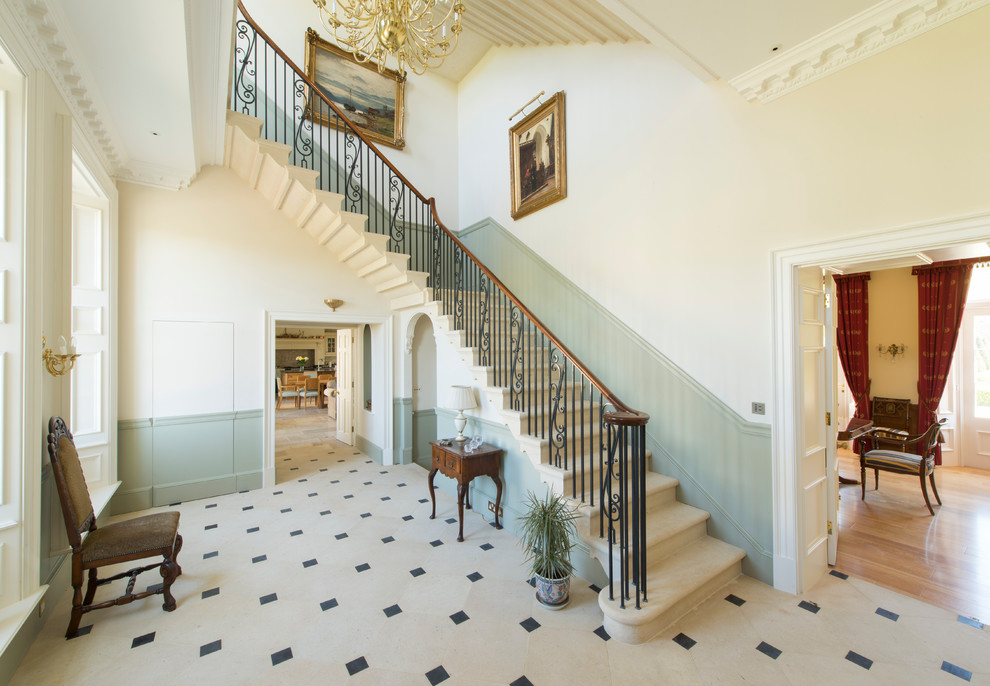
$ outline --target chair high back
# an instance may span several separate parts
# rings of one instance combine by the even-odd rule
[[[941,429],[947,421],[943,419],[932,424],[922,435],[919,442],[922,448],[920,454],[923,459],[934,459],[934,452]]]
[[[70,432],[61,417],[53,417],[49,424],[49,454],[70,544],[75,551],[80,545],[82,534],[96,529],[95,515],[82,467]]]

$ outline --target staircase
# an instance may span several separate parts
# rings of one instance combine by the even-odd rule
[[[709,513],[676,501],[677,480],[646,471],[645,426],[648,417],[625,407],[457,241],[433,219],[413,228],[419,232],[418,244],[432,249],[428,255],[389,250],[407,245],[412,203],[433,206],[409,186],[376,212],[376,231],[368,231],[368,214],[355,212],[354,189],[364,208],[374,204],[355,173],[331,167],[325,171],[344,193],[318,189],[321,172],[289,163],[299,155],[291,146],[264,138],[265,121],[241,112],[227,112],[224,164],[276,209],[389,300],[393,310],[417,308],[429,314],[440,331],[446,335],[545,483],[570,498],[579,514],[578,531],[613,582],[598,595],[607,633],[623,643],[643,643],[739,575],[744,551],[706,535]],[[245,62],[254,67],[250,54],[266,36],[252,24],[241,6],[237,40],[249,35],[250,47],[236,47],[243,74]],[[631,427],[639,438],[610,439]],[[304,130],[304,121],[282,128],[282,133]],[[381,173],[408,185],[390,166]],[[614,492],[618,494],[603,512],[601,500]],[[285,62],[297,72],[292,86],[305,79],[290,62]],[[634,542],[626,542],[631,519]],[[312,151],[306,164],[317,166]],[[326,115],[345,118],[336,109]],[[264,113],[280,111],[265,104]]]

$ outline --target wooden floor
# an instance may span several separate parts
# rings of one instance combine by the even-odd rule
[[[865,503],[861,498],[860,485],[845,485],[840,487],[839,538],[836,569],[907,595],[985,622],[990,621],[990,472],[976,469],[938,467],[936,471],[936,483],[944,505],[938,507],[933,496],[929,494],[936,513],[932,518],[925,505],[917,477],[887,473],[880,473],[879,490],[873,490],[873,475],[868,471]],[[839,450],[839,469],[841,476],[859,478],[859,459],[853,452]]]

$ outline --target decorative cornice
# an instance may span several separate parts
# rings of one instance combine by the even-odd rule
[[[781,51],[770,60],[730,80],[729,84],[737,90],[749,101],[767,102],[874,55],[974,10],[990,4],[990,0],[887,0],[792,48]]]
[[[88,137],[106,169],[112,175],[117,175],[121,169],[123,156],[118,137],[111,124],[112,118],[107,115],[108,110],[97,92],[88,86],[83,76],[83,70],[77,62],[77,56],[72,53],[66,39],[72,33],[66,29],[66,22],[60,11],[51,4],[51,0],[18,0],[13,3],[23,28],[34,42],[46,69],[82,130]]]
[[[196,175],[183,170],[137,162],[132,162],[127,168],[118,168],[116,176],[117,180],[170,190],[177,190],[188,187]]]

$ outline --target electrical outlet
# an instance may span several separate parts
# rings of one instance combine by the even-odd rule
[[[752,405],[752,413],[759,415],[765,415],[765,403],[753,402]]]

